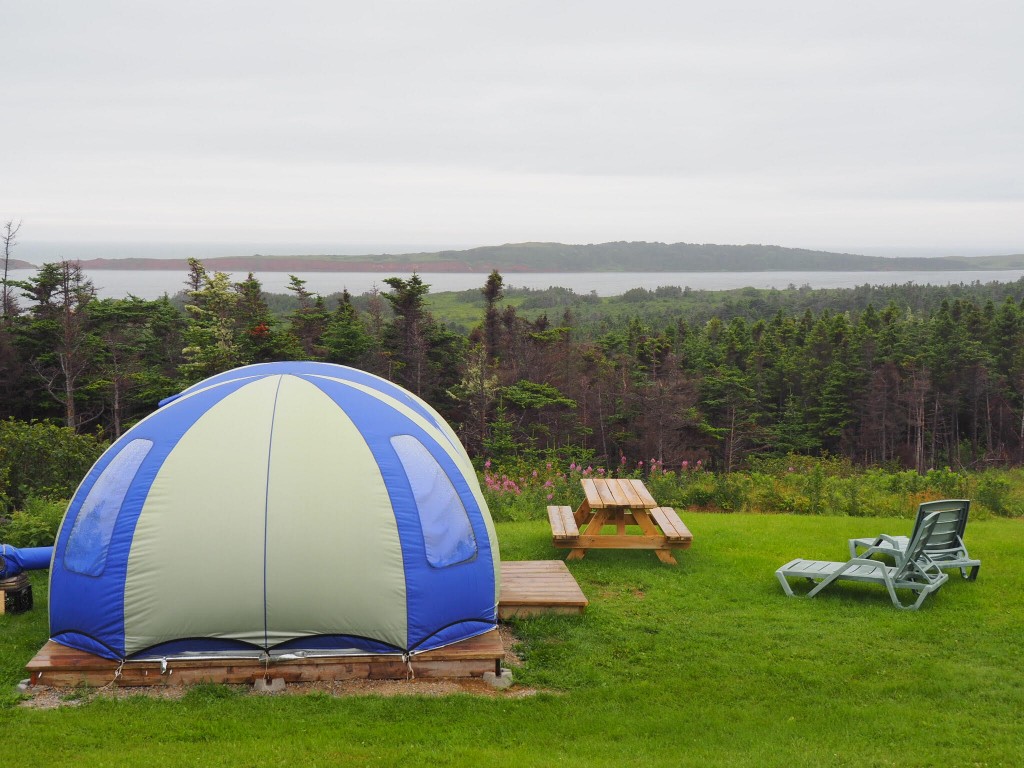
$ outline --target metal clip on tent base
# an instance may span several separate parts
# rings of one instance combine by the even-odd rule
[[[415,680],[415,672],[413,666],[411,662],[412,654],[408,652],[403,652],[402,656],[403,662],[407,665],[408,669],[408,673],[407,680]]]

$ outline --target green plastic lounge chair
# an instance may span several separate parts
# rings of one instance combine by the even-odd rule
[[[897,558],[905,549],[927,515],[937,511],[941,516],[932,534],[925,543],[924,550],[931,560],[943,569],[958,568],[962,577],[972,581],[976,578],[981,565],[980,560],[971,559],[963,542],[970,504],[970,500],[944,500],[920,504],[912,537],[883,535],[873,538],[849,539],[849,549],[851,557],[858,557],[858,548],[873,549],[875,554],[882,554]]]
[[[938,566],[930,562],[928,556],[924,551],[924,545],[939,521],[939,512],[929,514],[915,532],[904,552],[896,558],[896,565],[890,566],[879,560],[870,559],[875,550],[871,547],[860,557],[856,557],[846,562],[820,561],[797,559],[785,564],[775,572],[787,596],[795,596],[787,578],[803,578],[818,584],[806,594],[812,598],[835,581],[846,580],[880,584],[886,587],[893,603],[897,608],[916,610],[926,597],[944,584],[949,577]],[[905,606],[895,590],[910,590],[918,594],[916,600]]]

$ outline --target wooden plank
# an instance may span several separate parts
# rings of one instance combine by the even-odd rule
[[[658,507],[651,510],[651,515],[665,533],[670,540],[685,540],[692,541],[692,534],[679,517],[675,510],[670,507]]]
[[[505,619],[514,616],[528,616],[546,613],[563,614],[581,614],[589,603],[563,561],[557,560],[546,561],[506,561],[501,564],[502,587],[499,603],[499,618]]]
[[[575,521],[573,510],[568,506],[561,506],[559,509],[561,517],[563,529],[565,530],[567,536],[571,537],[575,537],[579,535],[579,530]]]
[[[639,509],[635,511],[634,517],[643,534],[650,537],[667,538],[656,528],[647,511]]]
[[[655,554],[661,562],[671,565],[678,565],[677,561],[669,551],[665,550],[655,550]]]
[[[619,479],[616,484],[620,493],[627,502],[626,506],[633,508],[639,508],[643,507],[643,500],[636,492],[631,482],[627,479]]]
[[[663,507],[658,507],[650,510],[650,515],[669,539],[679,539],[680,537],[675,528],[672,521],[665,512]]]
[[[620,536],[616,534],[605,534],[592,536],[582,534],[572,546],[583,550],[594,549],[630,549],[689,548],[690,542],[683,541],[672,541],[663,536],[630,535]]]
[[[564,538],[566,536],[559,507],[555,506],[547,506],[547,512],[552,532],[552,536],[556,539]]]
[[[590,509],[597,509],[604,506],[604,502],[603,497],[598,490],[595,479],[585,478],[580,480],[587,502]]]
[[[557,506],[549,506],[547,509],[553,537],[557,539],[566,538],[568,535],[566,531],[561,513],[561,508]]]
[[[620,507],[627,507],[636,506],[632,502],[636,495],[625,490],[630,485],[618,479],[608,479],[603,481],[604,488],[611,494],[615,506]]]
[[[574,519],[578,527],[583,526],[593,513],[588,500],[585,498],[580,505],[574,514]]]
[[[565,506],[547,506],[547,512],[552,530],[552,535],[555,540],[561,540],[574,538],[580,534],[571,507]]]
[[[642,501],[642,506],[646,508],[653,508],[658,506],[658,504],[648,490],[641,480],[633,478],[628,480]]]
[[[485,671],[493,671],[505,654],[497,629],[440,649],[413,655],[408,663],[396,655],[361,655],[263,661],[257,658],[243,659],[169,659],[166,673],[161,674],[161,663],[150,661],[129,661],[122,664],[49,641],[27,665],[33,684],[72,686],[82,683],[105,685],[115,680],[118,686],[184,685],[202,682],[231,683],[250,683],[265,676],[282,678],[290,682],[308,682],[326,680],[367,679],[450,678],[481,677]]]
[[[609,516],[609,512],[607,508],[602,508],[595,511],[593,516],[588,523],[585,530],[588,535],[598,535],[607,522]]]
[[[618,506],[614,494],[609,487],[609,483],[608,480],[593,480],[594,485],[602,501],[602,507],[611,507]]]

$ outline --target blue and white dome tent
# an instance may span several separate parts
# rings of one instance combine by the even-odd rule
[[[428,404],[384,379],[344,366],[307,362],[258,364],[214,376],[161,403],[161,407],[116,441],[93,466],[73,497],[55,544],[50,583],[51,639],[113,660],[190,654],[413,653],[440,647],[491,630],[496,624],[500,563],[495,532],[472,465],[454,432]]]

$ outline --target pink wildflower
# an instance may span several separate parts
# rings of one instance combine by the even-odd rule
[[[546,497],[547,500],[552,500],[553,496],[553,493],[549,493]]]
[[[491,466],[491,462],[488,458],[488,460],[486,460],[484,465],[488,470]]]

